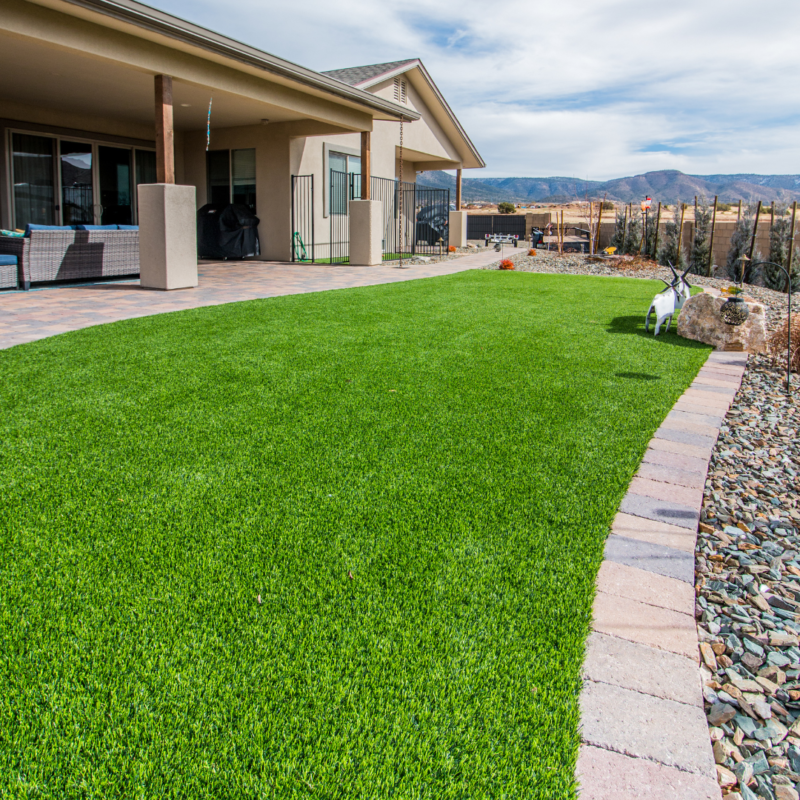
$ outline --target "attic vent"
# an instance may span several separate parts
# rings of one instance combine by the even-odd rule
[[[405,104],[407,103],[407,88],[406,81],[398,77],[394,78],[394,101]]]

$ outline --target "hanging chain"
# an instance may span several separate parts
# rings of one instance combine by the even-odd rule
[[[405,230],[403,210],[404,189],[403,184],[404,170],[404,134],[403,117],[400,118],[400,158],[399,181],[399,190],[400,194],[399,201],[400,225],[400,260],[402,264],[402,259],[405,242]]]

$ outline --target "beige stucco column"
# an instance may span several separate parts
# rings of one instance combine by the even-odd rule
[[[449,245],[462,248],[467,246],[467,211],[449,211]]]
[[[374,200],[350,200],[349,205],[349,225],[350,229],[349,256],[350,264],[354,266],[374,266],[382,264],[382,215],[381,202]]]
[[[140,279],[142,287],[163,290],[190,288],[198,285],[195,186],[163,184],[143,184],[138,187],[139,243],[140,257]]]
[[[256,144],[256,214],[260,221],[258,228],[262,260],[279,261],[290,261],[292,236],[291,223],[291,176],[292,172],[291,159],[292,139],[279,125],[263,127],[263,135]]]

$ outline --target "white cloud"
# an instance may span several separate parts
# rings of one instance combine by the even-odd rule
[[[356,0],[304,0],[267,6],[257,0],[241,0],[233,7],[209,0],[159,0],[159,7],[318,71],[420,56],[488,163],[485,175],[568,175],[604,179],[654,169],[672,168],[694,173],[743,172],[800,173],[800,116],[793,108],[800,54],[791,34],[800,26],[800,5],[789,0],[775,0],[763,9],[746,0],[673,0],[667,3],[644,3],[631,0],[561,0],[560,4],[514,0],[488,6],[483,0],[408,0],[399,6]]]

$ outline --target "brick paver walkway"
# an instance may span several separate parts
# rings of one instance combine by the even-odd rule
[[[253,299],[397,282],[449,274],[481,267],[498,260],[499,256],[491,248],[456,259],[400,269],[394,266],[358,267],[258,262],[202,262],[199,268],[199,286],[194,289],[166,292],[142,289],[138,281],[87,284],[78,286],[46,286],[29,291],[0,292],[0,349],[77,329],[124,319]]]
[[[701,689],[697,628],[695,623],[694,552],[707,469],[719,430],[741,382],[747,361],[747,353],[715,351],[657,430],[613,522],[597,580],[592,631],[588,640],[581,700],[582,742],[577,767],[581,800],[720,800],[720,795]]]

